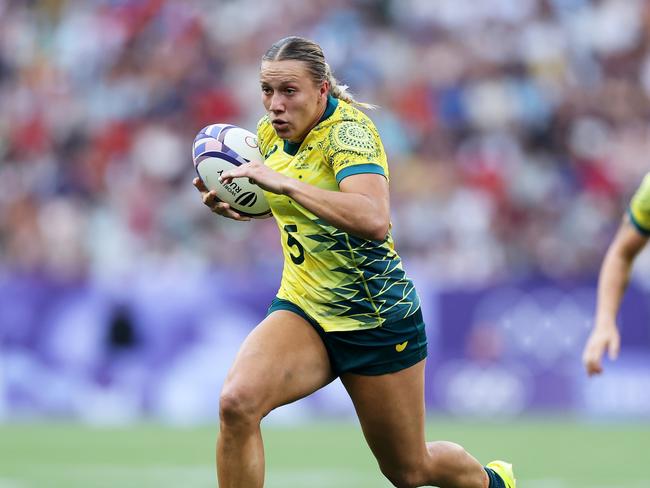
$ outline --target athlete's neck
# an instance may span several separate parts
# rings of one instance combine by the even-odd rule
[[[312,122],[301,136],[295,140],[288,139],[288,142],[295,144],[300,144],[306,137],[309,133],[321,120],[327,108],[327,104],[328,98],[325,98],[325,100],[316,116]]]

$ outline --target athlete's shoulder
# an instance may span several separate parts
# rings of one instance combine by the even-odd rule
[[[375,127],[370,117],[357,107],[343,100],[339,100],[337,108],[332,119],[332,123],[340,123],[344,122],[357,123],[363,125]]]
[[[327,134],[326,142],[334,149],[339,150],[344,149],[365,152],[376,150],[380,142],[380,138],[378,132],[371,119],[359,109],[340,99],[337,108],[327,122],[325,129]]]
[[[366,155],[373,158],[380,157],[383,152],[383,148],[380,142],[379,136],[373,126],[353,121],[342,121],[333,125],[330,129],[328,136],[328,150],[335,152],[349,152],[361,155]]]
[[[330,156],[342,152],[351,153],[371,159],[381,159],[385,156],[379,133],[369,117],[355,107],[343,101],[339,101],[339,105],[330,120],[326,128],[326,135],[323,139],[323,150],[326,155]]]
[[[367,116],[354,107],[342,105],[343,112],[339,117],[334,117],[327,128],[327,132],[318,144],[325,159],[333,169],[337,182],[353,174],[368,173],[377,173],[389,178],[386,155],[379,135],[374,125]]]

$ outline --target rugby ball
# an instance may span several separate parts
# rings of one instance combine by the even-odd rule
[[[192,157],[195,169],[199,177],[208,189],[215,192],[219,199],[229,204],[234,210],[243,215],[251,217],[261,217],[270,214],[270,208],[262,189],[247,178],[237,178],[226,184],[220,182],[219,178],[223,172],[245,163],[253,161],[264,162],[258,145],[256,135],[246,129],[230,124],[211,124],[200,131],[195,138],[192,149]]]

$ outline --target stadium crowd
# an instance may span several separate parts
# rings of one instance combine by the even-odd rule
[[[74,401],[85,416],[152,409],[150,405],[214,416],[215,406],[201,404],[201,392],[217,392],[237,343],[255,320],[227,303],[268,303],[266,292],[278,286],[281,261],[278,233],[272,220],[241,223],[218,218],[206,210],[192,184],[191,142],[200,128],[214,122],[231,122],[252,130],[263,113],[258,78],[260,56],[275,40],[292,33],[315,39],[323,48],[338,80],[350,86],[357,99],[379,105],[372,114],[389,155],[394,238],[410,274],[440,290],[534,279],[594,281],[602,256],[631,194],[650,166],[650,3],[640,0],[323,0],[219,0],[58,0],[26,1],[0,0],[0,410],[28,409],[31,401],[49,411],[69,412]],[[145,360],[130,353],[136,345],[149,350]]]
[[[226,121],[253,129],[262,112],[257,77],[260,55],[276,37],[293,32],[314,38],[323,45],[336,75],[362,99],[381,106],[372,114],[385,140],[391,166],[396,241],[400,252],[422,272],[442,284],[476,283],[540,273],[556,278],[593,275],[625,202],[647,168],[650,78],[650,4],[639,0],[486,0],[478,3],[447,0],[226,1],[118,0],[19,2],[0,0],[0,235],[2,268],[47,270],[66,276],[101,276],[130,270],[138,260],[170,257],[252,272],[280,258],[279,253],[259,252],[277,245],[277,235],[269,222],[238,225],[215,219],[201,206],[191,182],[190,140],[207,123]]]

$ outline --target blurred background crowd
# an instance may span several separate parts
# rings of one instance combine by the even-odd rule
[[[272,220],[238,223],[216,218],[203,206],[192,184],[191,140],[208,123],[229,122],[252,130],[263,113],[257,75],[261,56],[276,39],[295,34],[315,39],[323,48],[336,77],[360,99],[380,106],[369,114],[380,131],[389,157],[394,238],[397,248],[428,302],[433,337],[448,319],[436,315],[436,298],[444,290],[466,290],[535,281],[594,284],[600,262],[630,197],[650,165],[650,3],[643,0],[337,0],[185,0],[0,1],[0,414],[37,411],[88,414],[161,410],[214,416],[214,403],[223,372],[241,336],[254,324],[278,285],[281,269],[280,239]],[[570,349],[573,359],[588,328],[592,303],[576,299],[582,306]],[[644,286],[650,262],[642,256],[636,280]],[[197,405],[201,391],[210,398],[210,405]],[[128,353],[138,347],[149,351],[146,356]],[[220,373],[202,374],[208,363]]]

